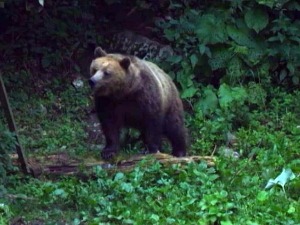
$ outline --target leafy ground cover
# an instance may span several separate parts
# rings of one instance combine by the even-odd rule
[[[4,202],[0,211],[4,219],[19,215],[27,221],[42,221],[46,224],[64,223],[79,224],[184,224],[265,224],[273,223],[280,224],[299,224],[299,202],[296,183],[290,184],[285,195],[279,188],[275,188],[270,191],[265,191],[263,187],[269,174],[273,174],[276,171],[257,171],[257,165],[246,160],[240,161],[220,160],[216,168],[209,168],[204,164],[190,164],[184,167],[176,166],[164,168],[159,164],[154,164],[146,168],[141,165],[131,172],[126,174],[119,172],[112,175],[100,169],[96,169],[96,178],[88,181],[82,181],[75,178],[63,178],[55,182],[35,180],[21,180],[13,179],[15,188],[7,190],[10,194],[8,199]],[[250,172],[255,169],[255,173]]]
[[[190,154],[210,155],[216,145],[215,154],[218,158],[215,168],[210,168],[203,163],[180,166],[165,167],[156,162],[150,166],[143,162],[131,172],[125,173],[119,172],[109,173],[100,168],[95,168],[95,177],[87,180],[74,177],[63,177],[54,180],[45,178],[40,180],[17,175],[4,177],[1,191],[1,203],[0,207],[1,223],[5,225],[9,221],[28,221],[32,223],[45,224],[173,224],[299,224],[300,207],[299,196],[300,181],[299,136],[300,131],[298,114],[296,108],[300,93],[296,92],[289,94],[277,88],[272,99],[265,107],[265,111],[254,111],[249,114],[249,124],[236,130],[236,142],[230,150],[238,152],[239,158],[226,156],[222,151],[228,147],[224,130],[229,123],[220,116],[216,120],[208,119],[200,113],[188,120],[192,136],[192,143]],[[85,114],[84,108],[89,102],[85,96],[89,89],[79,91],[70,86],[55,92],[50,90],[43,99],[33,95],[16,100],[20,92],[15,90],[10,92],[16,119],[19,125],[23,144],[30,154],[49,154],[56,151],[71,151],[77,157],[89,154],[99,157],[99,149],[89,149],[86,139],[84,118]],[[296,176],[293,180],[287,181],[284,192],[281,186],[277,185],[269,190],[264,189],[269,179],[278,177],[283,168],[290,168]],[[55,104],[61,104],[60,111],[56,111]],[[67,101],[71,95],[74,101]],[[14,84],[14,90],[19,87]]]

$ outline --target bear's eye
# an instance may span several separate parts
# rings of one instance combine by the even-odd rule
[[[110,76],[110,73],[106,71],[104,73],[105,78],[106,77]]]

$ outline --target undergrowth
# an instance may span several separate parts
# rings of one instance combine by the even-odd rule
[[[63,178],[54,182],[50,181],[30,180],[13,180],[15,188],[8,189],[11,198],[6,198],[4,204],[8,209],[7,215],[23,216],[25,221],[42,221],[46,224],[52,224],[61,222],[75,224],[207,224],[299,224],[300,207],[299,200],[296,190],[299,186],[299,180],[288,185],[285,195],[281,189],[275,188],[267,192],[263,188],[268,178],[276,171],[270,171],[261,164],[261,159],[251,163],[248,159],[242,160],[220,159],[217,164],[216,168],[208,168],[205,163],[191,163],[185,166],[177,166],[165,167],[156,162],[150,166],[144,161],[131,172],[127,173],[118,172],[110,174],[100,168],[95,168],[95,179],[84,181],[74,178]],[[29,205],[33,207],[25,207]]]
[[[209,119],[200,113],[193,117],[188,117],[193,142],[189,154],[206,155],[212,154],[218,157],[215,167],[209,167],[204,163],[193,163],[186,165],[163,166],[156,162],[149,165],[148,161],[143,162],[130,172],[107,172],[100,168],[95,168],[93,179],[64,177],[53,180],[44,178],[40,180],[15,176],[5,177],[5,187],[0,194],[0,213],[3,221],[12,221],[15,217],[31,223],[38,222],[47,224],[150,224],[299,224],[300,219],[299,188],[300,159],[299,150],[299,119],[294,108],[298,103],[299,92],[288,94],[277,88],[273,93],[272,100],[265,104],[265,110],[249,112],[249,125],[233,129],[236,140],[235,145],[229,146],[226,139],[226,132],[231,122],[221,117],[222,110],[215,112],[214,119]],[[62,104],[61,113],[52,111],[55,100],[50,92],[47,97],[39,101],[34,97],[25,103],[33,110],[41,104],[47,108],[47,112],[38,112],[25,117],[20,115],[23,103],[17,104],[20,111],[16,113],[16,118],[22,128],[20,131],[23,143],[30,154],[35,151],[39,154],[50,154],[51,152],[76,150],[75,155],[79,156],[81,151],[85,152],[84,122],[79,119],[85,113],[79,110],[77,103],[85,105],[86,101],[79,103],[75,101],[70,105]],[[298,177],[287,184],[284,192],[279,185],[269,190],[263,189],[269,179],[276,177],[283,168],[290,168]],[[77,91],[71,86],[64,91],[57,93],[63,103],[64,96],[75,96]],[[223,148],[228,148],[232,151],[238,152],[239,158],[222,155]],[[25,129],[26,126],[31,126],[31,129]]]
[[[78,153],[86,151],[87,147],[86,142],[85,126],[82,124],[86,117],[90,101],[88,94],[89,89],[86,85],[79,89],[74,88],[71,82],[61,86],[62,81],[57,80],[47,81],[51,85],[51,89],[46,87],[43,93],[38,94],[33,92],[32,87],[27,87],[25,82],[19,81],[11,86],[15,74],[11,74],[10,79],[6,80],[7,86],[9,90],[8,92],[17,124],[21,124],[19,131],[21,139],[21,143],[27,151],[29,155],[32,153],[45,154],[54,153],[60,151],[76,152]]]

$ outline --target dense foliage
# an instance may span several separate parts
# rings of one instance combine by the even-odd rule
[[[7,131],[2,113],[0,118],[0,224],[31,222],[35,224],[168,224],[300,224],[300,204],[299,188],[300,158],[299,150],[300,120],[299,86],[300,70],[300,4],[295,0],[269,0],[199,1],[195,0],[157,1],[138,0],[134,1],[116,0],[94,1],[58,1],[46,0],[44,9],[28,0],[25,8],[22,1],[7,1],[1,15],[0,27],[3,31],[0,37],[0,65],[18,126],[22,144],[30,156],[45,155],[57,152],[66,152],[76,158],[90,156],[99,157],[99,146],[87,142],[86,118],[91,106],[88,87],[83,78],[88,71],[88,65],[95,45],[106,45],[114,32],[130,29],[171,46],[176,54],[166,61],[157,62],[170,74],[177,84],[185,103],[187,124],[191,140],[190,155],[217,155],[216,167],[209,169],[205,163],[195,163],[165,167],[155,162],[143,162],[131,172],[108,172],[96,167],[93,179],[84,179],[65,177],[55,180],[45,178],[40,180],[22,177],[11,164],[9,156],[14,150],[15,135]],[[284,168],[289,169],[295,174],[269,190],[264,188],[269,180],[277,177]],[[126,154],[135,152],[140,146],[132,144],[125,149]],[[77,89],[72,83],[79,76],[85,85]]]
[[[11,160],[9,155],[15,150],[15,146],[16,142],[14,134],[10,132],[4,127],[2,123],[0,125],[0,141],[1,139],[0,146],[0,183],[3,184],[5,183],[5,178],[7,174],[7,171],[13,170],[13,168]],[[4,188],[1,184],[0,189],[0,191]]]
[[[219,161],[217,170],[222,169],[221,173],[212,168],[207,168],[206,164],[190,164],[184,167],[176,166],[164,168],[159,164],[155,163],[149,167],[141,165],[131,172],[126,174],[119,172],[112,176],[100,169],[96,171],[96,179],[85,182],[75,179],[64,179],[54,183],[36,180],[12,190],[20,205],[17,212],[28,215],[28,219],[33,220],[40,217],[44,221],[51,221],[55,217],[57,222],[64,222],[68,221],[74,224],[142,224],[238,224],[266,224],[270,223],[283,224],[299,224],[299,202],[291,196],[292,190],[288,190],[288,198],[278,189],[268,192],[263,190],[260,183],[263,179],[259,173],[248,174],[243,170],[249,162],[244,162],[229,161]],[[34,205],[38,210],[33,210],[25,205]],[[254,168],[255,164],[248,167]],[[72,218],[71,221],[65,218]]]
[[[230,129],[249,124],[248,115],[251,110],[265,110],[267,100],[273,97],[273,86],[284,86],[292,89],[299,86],[299,59],[300,24],[299,15],[300,5],[295,1],[227,1],[198,4],[194,1],[189,1],[184,4],[173,4],[170,8],[170,15],[165,19],[159,19],[156,23],[162,30],[165,36],[179,53],[170,60],[174,77],[182,88],[182,97],[189,101],[194,111],[199,111],[209,118],[222,117],[230,123]]]

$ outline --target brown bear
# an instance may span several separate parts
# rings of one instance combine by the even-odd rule
[[[158,152],[161,145],[162,136],[165,136],[170,142],[172,146],[172,155],[179,157],[186,155],[186,130],[184,124],[184,113],[181,99],[174,83],[168,75],[154,63],[140,59],[136,57],[119,54],[107,54],[101,47],[97,47],[94,52],[95,58],[92,62],[90,68],[90,76],[89,83],[93,90],[95,107],[106,141],[106,145],[101,154],[103,159],[108,159],[114,156],[118,152],[120,145],[120,130],[125,127],[135,128],[140,131],[142,139],[147,149],[150,153],[154,153]]]

